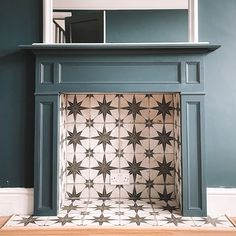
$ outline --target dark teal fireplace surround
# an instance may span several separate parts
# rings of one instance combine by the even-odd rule
[[[206,216],[206,193],[205,166],[204,107],[204,58],[209,53],[217,49],[218,45],[202,44],[175,44],[124,44],[92,45],[39,45],[22,46],[23,49],[32,50],[36,56],[35,111],[35,164],[34,187],[34,215],[57,215],[58,209],[58,192],[59,124],[59,99],[60,93],[67,93],[124,92],[146,93],[159,92],[179,92],[181,96],[182,156],[182,215],[187,216]]]

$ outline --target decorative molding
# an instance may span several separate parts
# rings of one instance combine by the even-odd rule
[[[35,189],[34,194],[34,215],[57,215],[57,199],[58,177],[57,173],[58,167],[57,168],[58,163],[57,159],[58,153],[58,132],[59,128],[58,115],[58,107],[59,99],[57,95],[45,96],[36,97],[35,104],[36,110],[35,117],[36,115],[35,126],[35,154],[34,189]]]
[[[59,68],[58,74],[60,75],[58,82],[62,84],[96,84],[94,83],[103,84],[180,84],[181,64],[179,61],[154,62],[146,61],[127,61],[121,62],[110,59],[110,61],[98,61],[100,62],[92,61],[83,61],[61,62]],[[122,73],[123,78],[120,78],[120,73]],[[110,75],[114,75],[111,80]],[[149,74],[146,72],[149,71]],[[165,78],[162,76],[165,75]]]
[[[117,10],[138,9],[142,10],[143,9],[188,9],[188,0],[157,0],[159,1],[153,0],[145,0],[147,1],[139,0],[133,1],[121,0],[117,1],[107,0],[69,0],[66,1],[62,0],[56,0],[58,1],[53,1],[53,9],[62,10],[62,9],[93,10]]]
[[[33,213],[33,189],[31,188],[0,188],[0,215],[2,216],[6,216],[14,214],[20,214],[24,215]]]
[[[222,215],[226,214],[229,216],[235,216],[236,214],[236,188],[207,188],[207,213],[211,215]]]
[[[43,0],[43,43],[53,43],[53,9],[53,5],[52,0]]]
[[[198,24],[198,0],[188,0],[188,36],[189,42],[193,42],[197,43],[199,41]]]
[[[201,79],[200,72],[201,74],[200,67],[201,69],[200,62],[192,61],[194,62],[186,62],[185,66],[186,76],[185,74],[186,80],[186,84],[199,84],[200,82],[200,77]]]
[[[53,80],[54,64],[49,62],[47,63],[48,62],[40,64],[40,79],[41,77],[40,83],[43,84],[53,84],[54,81]]]
[[[182,145],[182,149],[183,183],[183,197],[183,210],[182,212],[184,216],[206,216],[206,197],[205,164],[205,160],[204,156],[205,152],[204,145],[204,103],[204,96],[201,95],[197,96],[187,95],[183,95],[181,104],[182,106]]]

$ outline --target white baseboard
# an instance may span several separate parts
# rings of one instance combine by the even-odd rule
[[[0,188],[0,216],[6,216],[14,214],[20,214],[24,215],[27,214],[32,214],[33,212],[33,189],[19,188]]]
[[[207,211],[209,215],[219,215],[226,214],[229,216],[236,216],[236,188],[207,188]]]
[[[0,215],[5,216],[13,214],[33,214],[33,189],[17,188],[0,188]],[[209,215],[219,215],[226,214],[230,216],[236,216],[236,188],[207,188],[207,211]]]

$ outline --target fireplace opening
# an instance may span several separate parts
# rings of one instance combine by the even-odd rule
[[[180,93],[126,93],[122,94],[112,93],[78,93],[74,94],[60,94],[60,157],[59,180],[59,213],[69,213],[84,215],[84,219],[88,223],[96,218],[100,225],[108,222],[106,217],[116,219],[118,225],[122,225],[125,219],[131,220],[138,217],[141,223],[142,219],[147,220],[158,214],[171,213],[181,214],[182,203],[181,186],[181,152]],[[145,211],[145,219],[141,217]],[[134,215],[130,215],[133,209]]]

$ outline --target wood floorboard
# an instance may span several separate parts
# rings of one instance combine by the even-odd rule
[[[234,225],[236,226],[236,217],[229,217],[229,218]]]
[[[41,228],[26,228],[28,229],[22,228],[18,229],[14,227],[15,228],[4,228],[0,230],[0,235],[3,236],[17,236],[15,235],[24,236],[22,235],[29,236],[40,236],[45,235],[54,236],[58,235],[59,236],[67,235],[72,236],[78,235],[79,236],[121,236],[163,236],[188,236],[186,235],[195,236],[236,236],[236,230],[232,228],[233,229],[226,229],[220,228],[214,229],[208,228],[202,229],[204,228],[193,228],[189,229],[183,228],[163,228],[159,229],[141,228],[137,229],[131,228],[122,228],[124,229],[118,228],[85,228],[87,227],[79,228],[49,228],[39,229]]]
[[[10,217],[11,216],[0,216],[0,229],[1,229],[3,225],[7,222]]]

